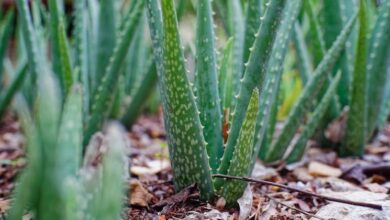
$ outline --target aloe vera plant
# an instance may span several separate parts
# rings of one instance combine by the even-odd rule
[[[160,92],[163,104],[165,127],[167,131],[169,148],[176,189],[180,190],[193,183],[197,183],[203,199],[212,198],[215,193],[224,197],[230,204],[235,202],[241,195],[246,186],[236,182],[212,181],[210,176],[214,172],[239,175],[249,175],[256,159],[253,153],[259,149],[255,143],[256,126],[257,121],[263,118],[268,118],[268,113],[259,118],[257,113],[262,107],[259,103],[259,97],[266,93],[264,88],[266,79],[272,79],[281,75],[282,65],[290,34],[301,5],[301,0],[287,1],[270,1],[256,33],[253,45],[250,50],[249,61],[245,68],[243,78],[239,81],[233,76],[232,83],[238,83],[239,93],[234,99],[235,107],[232,114],[231,127],[226,146],[223,152],[222,138],[221,109],[218,91],[225,91],[226,85],[217,86],[217,77],[213,27],[211,3],[205,0],[200,1],[197,7],[197,67],[195,76],[196,98],[194,95],[186,74],[182,49],[178,32],[175,8],[173,1],[147,0],[149,24],[158,74]],[[227,72],[220,72],[221,83],[225,84],[228,77]],[[231,52],[232,56],[242,60],[241,54],[237,57],[237,53]],[[228,60],[229,49],[222,60]],[[273,101],[276,96],[270,95],[268,100]],[[265,109],[269,110],[268,103],[263,103]],[[237,70],[233,74],[241,75],[241,71]],[[222,63],[222,69],[226,70],[225,63]],[[237,50],[237,46],[233,46],[233,51]],[[271,52],[275,58],[271,59]]]
[[[336,36],[336,30],[340,30],[342,26],[349,23],[348,18],[355,13],[359,8],[359,25],[354,26],[345,44],[345,50],[336,64],[333,70],[334,73],[340,70],[342,72],[337,94],[342,106],[348,106],[349,110],[347,123],[346,134],[340,141],[342,145],[340,149],[341,154],[346,156],[353,155],[357,156],[362,155],[364,147],[368,140],[373,136],[375,129],[383,125],[388,113],[384,110],[386,105],[385,96],[385,86],[389,80],[387,73],[389,50],[389,44],[387,40],[389,32],[389,1],[384,1],[378,6],[378,10],[372,10],[373,6],[365,1],[326,1],[323,10],[319,12],[324,18],[325,31],[323,33],[318,26],[313,6],[309,0],[304,8],[308,15],[310,23],[312,27],[310,31],[314,37],[312,48],[322,48],[317,45],[321,45],[323,40],[328,47]],[[315,61],[322,51],[312,50],[311,54]],[[299,62],[308,66],[305,62],[311,61],[302,57]],[[327,119],[323,123],[329,123],[335,116],[330,117],[324,117]],[[296,44],[302,48],[303,42],[296,40]],[[380,114],[375,113],[378,109],[382,109]],[[325,86],[322,91],[329,87]],[[291,135],[290,131],[285,134]]]
[[[27,138],[29,164],[27,169],[21,175],[20,182],[15,191],[14,203],[9,213],[9,219],[21,219],[26,211],[33,213],[37,219],[112,219],[119,218],[122,206],[121,199],[124,189],[124,160],[123,156],[125,145],[123,133],[118,125],[110,125],[107,129],[107,134],[104,138],[104,147],[108,149],[103,153],[95,149],[96,153],[103,154],[103,162],[95,168],[88,164],[82,165],[81,161],[82,141],[82,94],[80,85],[74,85],[70,91],[61,114],[59,106],[55,109],[52,105],[49,112],[46,105],[52,103],[50,98],[41,94],[38,105],[38,111],[49,113],[40,115],[35,119],[29,115],[28,106],[18,105],[19,112]],[[48,85],[41,85],[42,92],[55,94],[55,84],[50,75],[45,77]],[[95,193],[99,191],[99,196],[92,194],[91,191]],[[97,148],[92,144],[89,148]],[[51,141],[53,145],[46,145]],[[58,97],[51,95],[59,101]],[[90,183],[92,177],[94,184]],[[50,211],[46,208],[50,206]]]

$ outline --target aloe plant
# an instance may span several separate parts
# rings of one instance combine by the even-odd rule
[[[38,111],[47,111],[52,114],[39,115],[34,119],[29,115],[27,106],[18,105],[19,109],[19,115],[22,120],[27,139],[29,164],[20,177],[20,182],[16,188],[13,205],[9,213],[8,219],[21,219],[25,212],[32,212],[37,219],[114,219],[120,216],[122,205],[121,199],[124,189],[124,151],[125,145],[123,131],[116,125],[109,125],[103,146],[108,149],[103,155],[103,162],[96,167],[82,167],[81,159],[82,143],[82,94],[80,85],[75,85],[71,90],[65,102],[62,114],[59,112],[60,108],[52,106],[48,110],[47,106],[52,100],[41,93],[38,105]],[[49,74],[46,77],[47,85],[41,85],[42,92],[56,94],[53,80],[47,81],[51,78]],[[95,197],[89,195],[88,191],[103,192]],[[85,179],[93,178],[94,184],[89,184]],[[59,101],[59,97],[51,96]],[[53,145],[46,144],[53,141]],[[88,209],[91,205],[95,209]],[[92,197],[92,200],[85,199]],[[55,132],[55,136],[50,135]],[[47,210],[48,205],[51,209]]]
[[[350,33],[353,27],[353,25],[355,20],[353,16],[349,22],[344,28],[323,59],[317,67],[310,79],[307,83],[298,100],[295,104],[289,115],[281,132],[277,139],[269,146],[265,150],[266,154],[263,159],[268,162],[274,161],[283,158],[285,152],[288,146],[299,126],[302,116],[308,112],[311,101],[311,97],[319,92],[321,86],[326,80],[328,76],[326,75],[333,66],[341,52]]]
[[[195,78],[195,85],[197,97],[194,97],[193,92],[186,74],[182,49],[177,26],[177,18],[173,1],[147,0],[149,26],[152,40],[164,113],[164,121],[168,137],[168,142],[176,189],[179,190],[193,183],[197,183],[203,199],[212,198],[215,193],[224,197],[230,204],[235,202],[241,195],[245,188],[242,184],[216,180],[215,184],[211,179],[212,172],[240,175],[250,175],[256,157],[253,153],[260,149],[255,144],[256,124],[261,118],[267,119],[269,112],[269,104],[259,105],[259,97],[266,93],[264,79],[272,79],[281,75],[285,51],[287,50],[288,40],[301,4],[301,0],[287,1],[270,1],[254,39],[254,43],[250,50],[249,61],[245,68],[243,79],[238,81],[236,76],[232,76],[232,84],[238,83],[240,91],[233,102],[235,106],[230,124],[231,128],[224,152],[222,143],[221,108],[219,99],[220,91],[226,96],[226,87],[228,76],[226,65],[231,50],[227,49],[222,60],[221,70],[219,77],[223,86],[217,87],[217,77],[213,27],[210,2],[205,0],[200,1],[197,8],[197,66]],[[232,57],[242,60],[242,56],[237,53],[237,38],[231,53]],[[264,107],[268,113],[259,118],[257,112]],[[272,95],[268,98],[272,102],[276,96]],[[232,5],[238,6],[237,2],[231,2]],[[243,74],[236,70],[233,74]],[[211,127],[213,134],[209,136]],[[233,10],[242,10],[237,7]]]
[[[359,24],[354,27],[345,43],[345,51],[335,65],[333,72],[342,71],[337,93],[342,106],[348,106],[349,109],[346,132],[345,136],[341,139],[342,145],[340,149],[340,153],[346,156],[353,155],[357,156],[362,155],[364,147],[367,142],[373,135],[376,128],[383,126],[385,120],[388,114],[386,110],[385,91],[385,86],[388,81],[388,77],[386,73],[389,53],[389,44],[387,40],[389,27],[389,1],[385,1],[380,4],[378,10],[375,10],[371,4],[366,4],[366,1],[361,1],[350,0],[346,1],[326,1],[323,10],[319,12],[324,18],[324,32],[319,28],[313,5],[310,1],[307,2],[305,10],[308,15],[310,26],[312,27],[309,32],[313,36],[313,41],[311,45],[311,55],[315,63],[321,55],[322,42],[324,41],[327,48],[332,43],[336,36],[336,31],[341,30],[341,26],[349,23],[348,19],[359,9],[361,18]],[[335,118],[334,112],[333,115],[325,116],[319,126],[320,132],[324,131],[326,124]],[[300,63],[308,66],[305,62],[310,63],[309,59],[303,57],[299,57]],[[302,48],[304,41],[295,40],[296,45]],[[283,132],[281,136],[286,135],[292,137],[291,131]],[[328,90],[329,86],[325,84],[321,91]],[[375,113],[378,109],[382,109],[380,114]],[[324,96],[321,92],[319,98]]]

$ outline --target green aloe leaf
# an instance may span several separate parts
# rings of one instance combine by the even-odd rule
[[[388,80],[387,79],[385,88],[383,101],[381,105],[378,121],[378,125],[379,129],[383,129],[386,124],[388,117],[390,114],[390,80]],[[389,78],[390,73],[389,72],[390,61],[388,59],[388,66],[387,75]]]
[[[220,66],[218,80],[219,91],[221,102],[220,107],[221,105],[221,113],[225,109],[229,108],[231,103],[232,95],[232,73],[231,68],[229,68],[232,64],[232,54],[233,42],[233,38],[230,38],[226,43],[222,55],[220,62]]]
[[[75,84],[70,90],[65,102],[59,129],[59,134],[57,142],[57,161],[56,161],[58,168],[56,172],[59,178],[63,180],[61,184],[63,184],[65,178],[71,176],[75,177],[76,176],[81,164],[82,146],[83,129],[82,110],[82,90],[81,85]]]
[[[344,28],[337,39],[329,50],[326,54],[321,62],[316,69],[307,83],[303,91],[298,100],[291,111],[279,136],[274,142],[266,151],[265,161],[270,162],[281,159],[300,124],[300,121],[303,115],[308,112],[310,104],[314,95],[318,93],[321,86],[326,80],[328,76],[328,72],[332,69],[334,64],[337,60],[341,53],[344,47],[348,37],[352,30],[355,20],[356,16],[354,16]]]
[[[52,57],[52,67],[54,72],[57,76],[60,81],[60,85],[62,88],[62,94],[64,97],[67,93],[67,90],[65,89],[64,74],[63,72],[64,68],[62,67],[60,45],[61,36],[59,36],[60,23],[62,21],[61,25],[65,25],[63,23],[63,14],[61,10],[60,0],[48,0],[50,15],[50,24],[49,28],[50,32],[50,42]],[[61,29],[65,29],[64,27]]]
[[[0,80],[2,79],[3,71],[3,63],[6,52],[11,35],[12,31],[14,14],[14,11],[12,10],[8,12],[5,17],[1,22],[0,37]]]
[[[336,89],[339,82],[341,73],[339,72],[333,80],[331,84],[327,89],[325,94],[316,108],[305,126],[292,151],[291,151],[286,159],[286,163],[292,163],[297,161],[301,159],[305,151],[308,139],[314,134],[316,128],[325,114],[328,109],[328,107],[332,100],[332,98],[336,92]]]
[[[237,176],[248,176],[250,172],[251,164],[247,161],[251,161],[254,143],[256,119],[258,113],[259,105],[259,92],[257,88],[255,88],[251,97],[242,128],[241,128],[236,148],[233,154],[232,160],[230,166],[228,170],[228,175]],[[226,202],[229,204],[235,203],[242,195],[247,185],[247,183],[240,181],[232,180],[234,181],[226,181],[220,190],[221,196],[225,198]]]
[[[233,68],[232,76],[233,80],[232,79],[233,95],[239,94],[240,88],[240,80],[244,73],[244,57],[245,25],[243,11],[239,0],[232,0],[227,2],[229,15],[229,20],[230,30],[232,31],[233,41],[233,64],[232,68]],[[232,104],[231,108],[233,110],[237,100],[233,99],[231,104]]]
[[[107,151],[104,156],[102,167],[102,187],[99,193],[97,200],[100,204],[98,209],[95,214],[97,220],[120,219],[120,215],[122,208],[123,199],[122,199],[125,188],[125,173],[127,172],[125,164],[126,159],[125,152],[126,146],[124,129],[120,125],[112,123],[108,126],[105,144],[107,148]]]
[[[244,77],[240,82],[240,91],[236,99],[236,106],[232,115],[231,126],[229,132],[229,136],[227,141],[225,151],[217,173],[226,174],[237,142],[239,131],[242,125],[252,92],[255,87],[258,87],[260,92],[264,88],[263,84],[266,73],[268,63],[278,27],[282,16],[281,17],[286,1],[284,0],[271,0],[265,14],[256,37],[244,76]],[[215,184],[217,189],[222,186],[223,182],[222,180],[217,179]]]
[[[349,18],[357,12],[354,10],[356,7],[355,0],[347,0],[343,1],[333,0],[328,0],[323,2],[323,15],[324,39],[326,47],[330,48],[332,44],[337,37],[338,33],[342,30],[343,25],[347,24]],[[342,71],[341,82],[339,83],[338,94],[339,100],[342,106],[346,106],[349,102],[349,96],[350,86],[353,69],[353,65],[349,65],[353,63],[354,54],[351,54],[355,45],[353,41],[353,33],[350,37],[346,43],[346,52],[342,54],[340,59],[335,65],[333,71],[333,75],[335,75],[339,69]]]
[[[310,35],[311,39],[311,49],[313,57],[313,62],[315,66],[319,64],[321,61],[326,50],[326,49],[323,32],[321,28],[316,13],[315,15],[313,4],[311,0],[306,0],[308,1],[304,1],[304,5],[305,11],[308,17],[309,23],[311,28],[309,30]]]
[[[62,87],[63,89],[62,93],[63,95],[68,94],[69,91],[73,83],[73,78],[75,78],[74,73],[73,75],[72,67],[70,59],[70,54],[68,45],[67,41],[66,32],[64,24],[64,22],[61,18],[58,25],[58,31],[57,35],[59,39],[58,38],[59,54],[55,55],[58,56],[60,60],[61,76]]]
[[[162,1],[163,24],[161,24],[161,16],[158,11],[159,3],[155,0],[147,0],[148,16],[154,47],[156,61],[159,74],[159,80],[161,97],[163,101],[165,127],[167,131],[168,139],[168,143],[174,178],[175,188],[180,190],[196,182],[200,190],[202,199],[207,199],[212,197],[213,193],[213,184],[211,178],[211,171],[208,162],[205,142],[196,104],[186,73],[177,24],[177,19],[173,0],[166,0]],[[163,39],[157,43],[155,39]],[[158,33],[158,37],[153,35]]]
[[[214,23],[213,21],[211,3],[209,0],[199,0],[197,8],[197,22],[196,63],[195,86],[197,93],[197,105],[200,112],[200,120],[203,127],[203,131],[204,137],[207,143],[206,147],[209,159],[209,163],[213,173],[215,173],[219,165],[220,159],[223,154],[222,129],[222,118],[217,78],[217,60],[215,52],[215,36],[213,28]]]
[[[138,85],[138,87],[134,89],[134,92],[131,98],[131,102],[130,103],[126,109],[124,114],[121,120],[129,129],[131,126],[136,120],[143,106],[147,99],[151,94],[154,90],[152,89],[155,87],[157,80],[157,71],[154,62],[150,62],[147,68],[147,72],[143,78],[142,83]]]
[[[0,99],[0,117],[2,116],[10,103],[11,103],[12,99],[17,91],[22,87],[23,83],[24,82],[28,71],[27,70],[27,63],[23,63],[17,70],[15,74],[14,78],[11,83],[5,91],[1,94]]]
[[[75,25],[73,34],[74,42],[75,57],[74,62],[75,70],[77,70],[79,77],[73,81],[81,82],[83,89],[83,110],[84,116],[89,115],[89,109],[90,97],[89,95],[91,91],[90,88],[89,70],[88,68],[89,64],[88,59],[88,48],[87,35],[88,37],[87,28],[87,19],[86,12],[87,14],[86,5],[86,0],[80,0],[74,2],[74,11]],[[86,117],[84,117],[85,121]]]
[[[115,22],[116,18],[115,6],[116,0],[101,0],[99,6],[98,29],[97,43],[96,72],[95,79],[98,80],[105,76],[106,67],[108,66],[116,45],[117,38],[116,31],[117,31]],[[99,81],[97,81],[95,86],[100,86]]]
[[[390,1],[385,1],[381,6],[379,10],[379,14],[373,31],[371,35],[368,52],[367,61],[367,81],[366,85],[367,93],[367,138],[371,137],[378,121],[378,116],[377,112],[383,101],[385,87],[387,76],[387,64],[390,53],[390,32],[390,21],[389,17],[390,11]]]
[[[311,58],[309,54],[308,48],[305,41],[303,32],[299,23],[297,21],[294,26],[293,43],[294,41],[295,50],[297,58],[297,63],[299,68],[299,72],[301,76],[302,84],[305,85],[311,76],[310,75],[313,69],[312,64]]]
[[[360,0],[359,21],[359,35],[357,53],[355,64],[355,69],[353,77],[350,107],[348,117],[344,142],[340,151],[342,155],[353,155],[358,156],[363,154],[366,138],[367,126],[366,128],[367,110],[366,84],[367,76],[367,40],[366,5],[365,0]]]
[[[29,160],[29,163],[25,170],[22,173],[18,181],[19,183],[16,187],[14,194],[14,203],[11,208],[8,214],[8,219],[13,220],[20,220],[24,216],[24,212],[28,209],[33,210],[37,209],[39,205],[39,196],[41,189],[41,182],[43,175],[43,170],[42,147],[40,143],[40,140],[37,127],[35,126],[34,122],[31,117],[27,104],[23,102],[19,99],[17,103],[16,107],[20,121],[21,121],[22,127],[26,136],[27,155]]]
[[[262,0],[250,0],[246,3],[245,24],[245,35],[244,48],[244,52],[243,61],[246,62],[248,61],[250,53],[250,48],[252,47],[255,40],[255,35],[259,28],[261,21],[260,19],[262,11]]]
[[[271,112],[271,110],[275,109],[278,101],[279,91],[283,70],[284,62],[287,52],[288,45],[290,40],[290,37],[293,33],[294,26],[301,8],[302,0],[295,0],[287,2],[281,23],[277,34],[275,43],[273,47],[271,57],[267,68],[266,85],[265,89],[261,92],[260,111],[263,114],[259,114],[257,119],[255,145],[254,151],[252,155],[251,167],[254,167],[254,165],[264,139],[267,139],[268,132],[267,129],[273,130],[276,122],[275,117],[276,112]]]

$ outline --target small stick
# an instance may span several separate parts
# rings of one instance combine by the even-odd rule
[[[313,214],[310,213],[303,210],[286,204],[268,195],[264,194],[266,197],[275,202],[290,209],[291,209],[304,214],[312,218],[321,219],[319,220],[324,220],[324,218],[322,218]]]
[[[337,202],[352,205],[370,208],[378,210],[383,210],[383,208],[381,205],[369,203],[352,201],[322,195],[307,191],[298,189],[293,187],[290,187],[285,185],[272,182],[263,180],[258,180],[246,177],[242,177],[232,176],[220,174],[214,174],[213,177],[220,178],[232,179],[237,180],[257,183],[274,186],[293,191],[319,198],[329,201]]]

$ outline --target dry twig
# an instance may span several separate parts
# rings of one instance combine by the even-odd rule
[[[285,185],[272,182],[263,180],[258,180],[246,177],[242,177],[232,176],[220,174],[216,174],[212,176],[218,178],[232,179],[249,182],[257,183],[274,186],[293,191],[319,198],[329,201],[337,202],[351,205],[365,207],[374,209],[379,210],[383,210],[383,208],[381,205],[369,203],[352,201],[350,200],[346,200],[332,197],[326,196],[311,192],[291,187]]]

